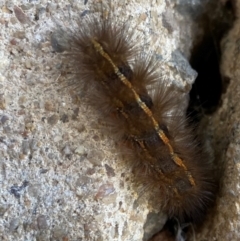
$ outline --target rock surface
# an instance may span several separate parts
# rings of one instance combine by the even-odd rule
[[[214,136],[214,145],[215,155],[217,159],[220,177],[220,192],[217,201],[215,210],[210,215],[205,224],[205,228],[198,234],[196,239],[201,241],[210,240],[216,240],[221,241],[228,240],[232,240],[236,241],[240,239],[240,232],[239,234],[240,222],[239,210],[240,202],[239,194],[240,190],[239,186],[240,168],[239,164],[240,156],[239,148],[240,132],[240,118],[239,120],[240,112],[240,80],[239,63],[240,59],[239,44],[240,33],[239,29],[240,23],[240,1],[233,1],[236,19],[232,28],[224,38],[221,44],[222,50],[221,71],[224,80],[228,80],[229,82],[226,92],[222,97],[222,104],[218,111],[210,118],[212,129],[208,128],[209,134],[210,135]]]
[[[120,156],[115,154],[118,147],[111,138],[102,134],[99,118],[94,111],[83,103],[68,89],[61,88],[58,81],[65,77],[61,75],[61,60],[58,53],[60,49],[54,49],[51,37],[58,25],[69,27],[76,17],[92,14],[94,4],[101,4],[101,1],[80,1],[74,0],[69,3],[62,0],[51,2],[45,0],[22,2],[12,0],[0,5],[0,115],[0,239],[5,241],[20,240],[36,240],[40,241],[55,240],[65,241],[70,240],[114,240],[135,241],[146,240],[164,224],[167,217],[158,210],[153,210],[149,205],[147,196],[139,196],[132,182],[132,175]],[[155,1],[135,0],[111,1],[123,19],[131,20],[138,26],[135,30],[143,34],[143,43],[144,49],[153,51],[161,63],[161,71],[165,78],[176,85],[182,98],[183,106],[186,106],[186,97],[196,76],[196,72],[190,66],[187,59],[190,55],[194,25],[194,19],[202,10],[206,1],[181,1],[159,0]],[[224,173],[222,195],[217,206],[218,214],[214,220],[212,228],[206,227],[199,236],[199,240],[206,240],[206,237],[214,237],[207,240],[237,240],[238,214],[239,199],[238,194],[238,124],[237,118],[239,111],[237,98],[239,89],[237,64],[238,58],[237,46],[232,46],[238,39],[237,24],[229,35],[230,40],[226,40],[223,67],[224,74],[232,80],[224,98],[223,107],[213,119],[221,130],[216,130],[216,135],[225,134],[222,138],[234,139],[231,145],[223,147],[227,150],[226,172]],[[222,119],[219,126],[219,115]]]

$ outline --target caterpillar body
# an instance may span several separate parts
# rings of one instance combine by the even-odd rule
[[[214,199],[215,183],[212,175],[211,166],[200,148],[186,119],[179,109],[175,94],[168,85],[161,77],[157,62],[150,56],[141,52],[140,48],[136,41],[134,30],[130,30],[127,22],[121,22],[116,19],[109,8],[110,14],[106,17],[95,15],[78,22],[78,29],[67,32],[67,38],[60,44],[64,45],[64,62],[75,76],[69,81],[77,90],[86,91],[85,97],[90,105],[94,106],[97,110],[108,122],[110,133],[121,139],[125,144],[122,151],[128,155],[128,160],[131,165],[137,181],[147,188],[151,188],[159,201],[159,206],[168,214],[169,218],[175,217],[182,222],[191,222],[196,223],[201,222]]]

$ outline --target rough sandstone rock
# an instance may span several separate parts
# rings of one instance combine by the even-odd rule
[[[75,0],[68,4],[62,0],[57,2],[41,1],[31,1],[21,4],[16,0],[0,4],[1,11],[0,22],[0,147],[0,239],[5,241],[16,240],[36,240],[40,241],[55,240],[115,240],[138,241],[142,240],[145,232],[145,240],[164,224],[166,217],[157,210],[152,210],[147,196],[140,196],[132,182],[132,175],[120,156],[115,154],[117,146],[111,138],[102,134],[98,117],[94,111],[76,98],[70,90],[61,88],[58,81],[66,77],[61,75],[61,60],[58,54],[53,50],[50,36],[59,24],[68,27],[76,16],[90,14],[93,4],[101,4],[101,1],[79,1]],[[146,51],[152,50],[162,64],[162,72],[165,78],[176,85],[182,98],[184,109],[187,103],[186,97],[196,76],[196,72],[192,70],[187,60],[190,55],[194,25],[193,17],[201,12],[206,1],[179,1],[159,0],[150,2],[143,0],[111,1],[123,19],[129,19],[138,25],[136,31],[144,33],[142,41]],[[238,231],[234,232],[238,224],[238,144],[237,105],[238,90],[237,47],[224,46],[226,63],[223,61],[223,73],[231,79],[220,114],[216,114],[216,124],[220,129],[215,132],[228,135],[235,141],[227,147],[227,167],[223,179],[222,197],[218,201],[218,214],[213,223],[214,227],[206,227],[199,236],[201,241],[209,237],[218,237],[218,240],[237,240]],[[229,43],[238,39],[236,30],[229,35]],[[220,115],[226,122],[217,122]],[[121,11],[124,5],[127,11]]]

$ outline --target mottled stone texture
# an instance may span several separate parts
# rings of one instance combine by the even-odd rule
[[[149,204],[148,195],[141,196],[136,189],[123,156],[118,155],[116,151],[119,147],[110,137],[102,134],[101,121],[95,112],[78,98],[74,92],[60,84],[65,77],[61,72],[61,56],[52,49],[51,35],[60,24],[68,28],[77,17],[92,14],[94,5],[101,4],[101,0],[77,1],[21,1],[13,0],[0,3],[0,239],[5,241],[26,240],[36,240],[40,241],[57,240],[65,241],[70,240],[78,241],[82,240],[97,241],[104,240],[139,241],[147,238],[164,224],[166,217],[160,210],[154,209]],[[197,73],[191,68],[187,60],[190,54],[195,17],[200,13],[207,1],[125,0],[126,1],[111,1],[120,17],[137,24],[136,32],[143,33],[142,42],[145,51],[151,50],[161,63],[161,74],[170,83],[174,83],[183,97],[183,106],[187,105],[184,96],[188,93]],[[226,170],[223,176],[221,196],[218,202],[217,213],[211,224],[206,226],[199,240],[227,240],[237,240],[238,230],[238,159],[238,140],[239,132],[238,123],[239,109],[238,99],[240,95],[238,83],[238,22],[223,44],[225,52],[222,63],[224,75],[231,79],[222,107],[212,120],[216,121],[214,133],[223,145],[219,158],[226,164]]]
[[[197,240],[205,241],[206,240],[216,240],[220,241],[231,240],[235,241],[240,240],[240,214],[239,210],[240,204],[240,196],[239,198],[240,189],[239,185],[240,181],[240,116],[240,70],[239,72],[240,54],[239,44],[240,36],[240,1],[239,0],[233,1],[236,18],[234,25],[232,28],[222,41],[222,52],[221,69],[224,81],[230,81],[226,92],[222,98],[222,104],[220,108],[210,119],[212,127],[209,130],[209,134],[214,136],[215,147],[214,148],[217,159],[220,177],[221,181],[220,186],[220,192],[217,201],[216,208],[213,213],[210,214],[209,219],[205,224],[204,230],[199,234],[197,236]]]

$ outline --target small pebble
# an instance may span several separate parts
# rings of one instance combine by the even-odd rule
[[[53,114],[53,115],[47,118],[47,120],[48,124],[53,125],[57,124],[58,120],[59,120],[59,116],[57,114]]]
[[[47,217],[44,215],[39,215],[37,218],[37,222],[38,228],[39,230],[43,230],[48,229]]]
[[[9,227],[9,231],[13,232],[17,230],[19,226],[19,218],[15,218],[11,220],[10,223]]]

